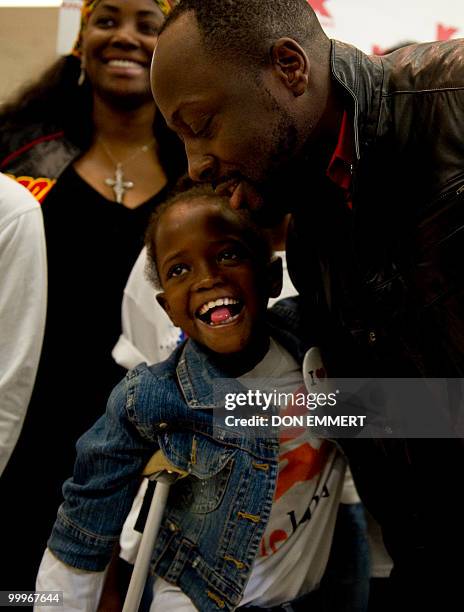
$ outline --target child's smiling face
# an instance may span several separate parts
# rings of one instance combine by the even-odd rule
[[[263,335],[263,317],[270,294],[280,290],[276,282],[272,290],[268,272],[263,262],[263,254],[257,254],[246,240],[239,219],[233,211],[228,210],[213,200],[204,198],[191,201],[180,201],[165,211],[155,233],[157,267],[163,292],[158,295],[158,300],[176,326],[181,327],[188,336],[217,353],[223,354],[236,353],[247,347],[252,340]]]

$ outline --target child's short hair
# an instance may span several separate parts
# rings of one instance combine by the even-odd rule
[[[177,203],[182,202],[204,200],[215,203],[226,211],[231,217],[235,217],[239,224],[244,240],[256,257],[258,264],[265,266],[272,258],[272,249],[268,234],[254,223],[245,209],[237,211],[230,208],[229,200],[227,196],[218,195],[210,185],[199,185],[176,193],[156,208],[151,217],[145,235],[145,244],[147,248],[147,261],[145,271],[146,277],[156,289],[161,290],[161,285],[157,265],[157,253],[155,237],[158,226],[165,212]]]

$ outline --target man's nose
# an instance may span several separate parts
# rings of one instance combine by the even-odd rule
[[[190,146],[186,146],[186,152],[188,160],[188,170],[190,178],[194,181],[206,183],[211,182],[214,180],[216,172],[216,163],[214,158],[210,155],[202,153]]]

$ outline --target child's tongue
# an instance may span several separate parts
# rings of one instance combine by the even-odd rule
[[[220,323],[227,320],[232,316],[231,312],[228,307],[224,306],[214,310],[211,314],[211,322],[215,323]]]

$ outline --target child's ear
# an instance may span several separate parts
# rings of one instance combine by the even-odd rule
[[[282,290],[283,274],[282,263],[282,259],[278,256],[273,256],[268,266],[269,297],[274,298],[278,297]]]
[[[156,298],[158,302],[170,319],[173,324],[177,327],[178,327],[178,325],[172,313],[164,292],[161,292],[156,294]]]

